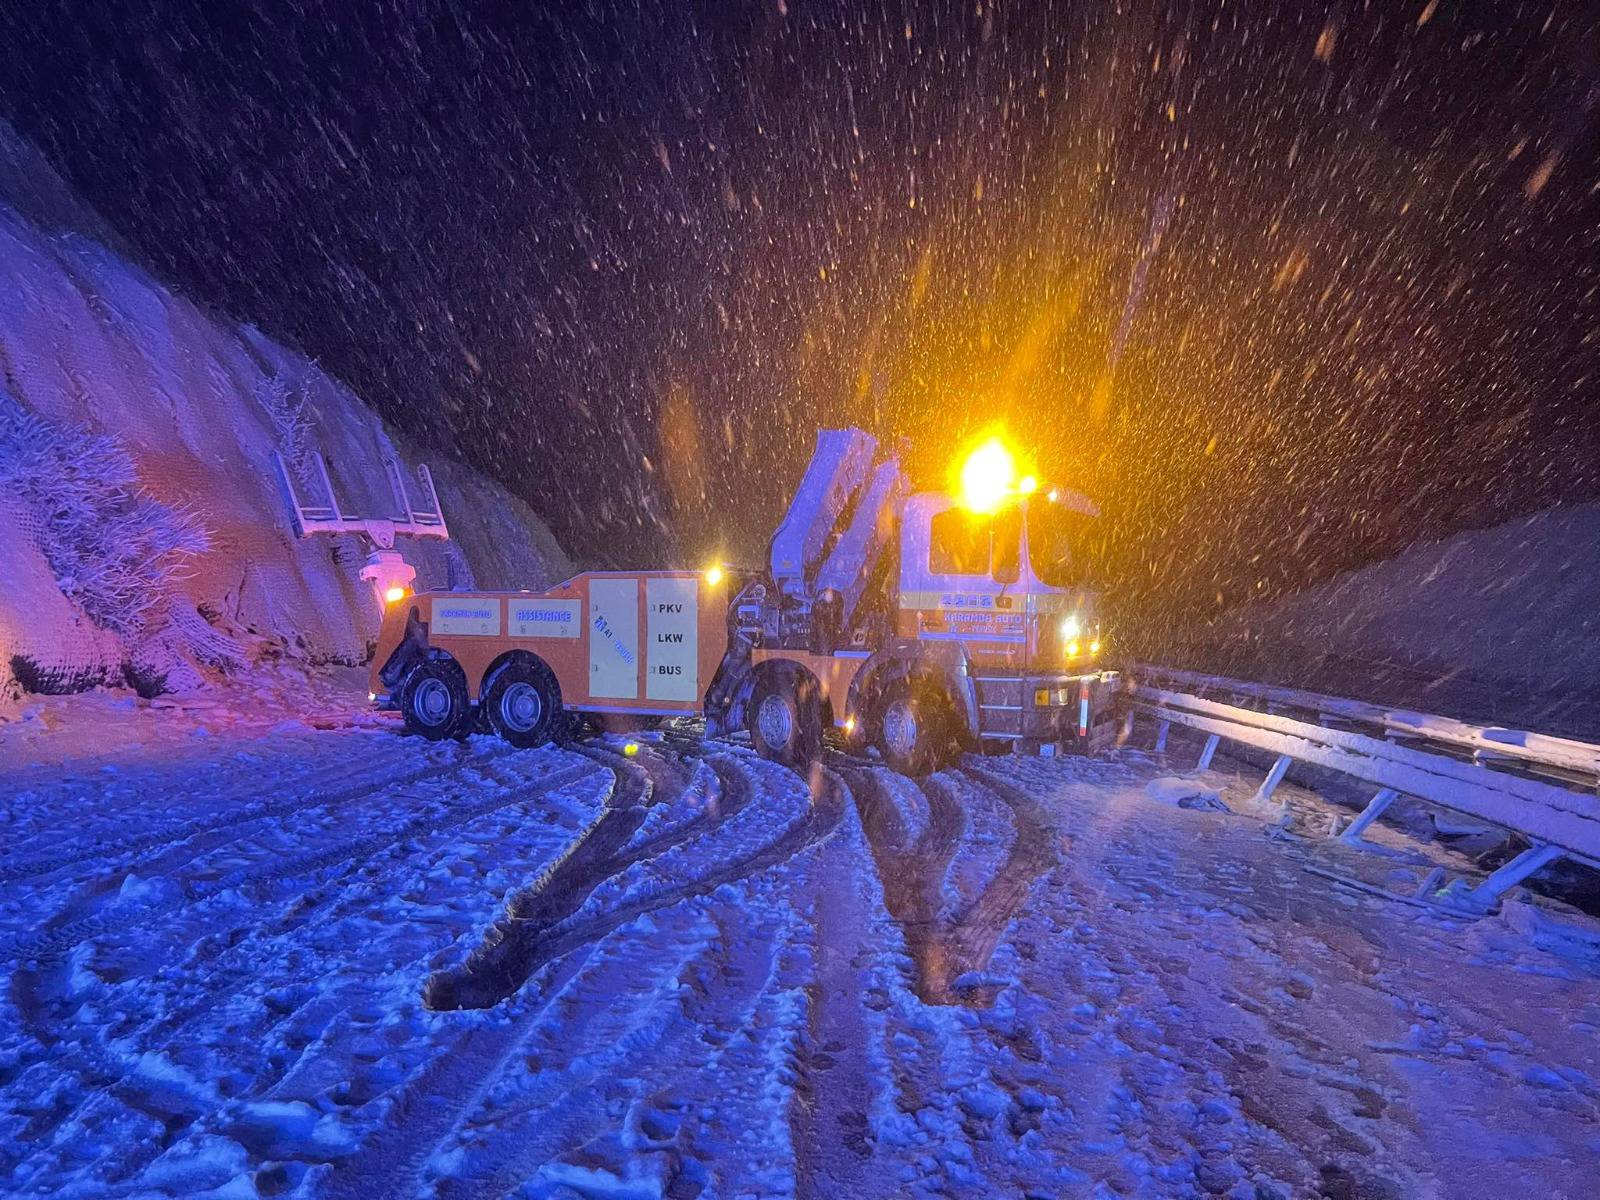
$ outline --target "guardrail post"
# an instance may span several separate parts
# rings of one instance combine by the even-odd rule
[[[1563,856],[1565,852],[1562,848],[1547,844],[1532,846],[1503,865],[1465,896],[1467,900],[1486,909],[1492,906],[1504,892],[1519,884]]]
[[[1277,787],[1284,777],[1293,760],[1289,755],[1279,755],[1257,792],[1256,799],[1263,802],[1269,800]]]
[[[1209,769],[1213,758],[1220,741],[1219,735],[1211,733],[1208,737],[1197,762],[1196,769],[1201,770]]]
[[[1160,753],[1165,752],[1167,739],[1170,728],[1171,722],[1163,719],[1159,724],[1157,736],[1154,747],[1155,752]]]
[[[1397,789],[1383,788],[1378,791],[1346,830],[1339,835],[1339,839],[1347,843],[1355,843],[1360,842],[1366,829],[1377,820],[1399,795]]]

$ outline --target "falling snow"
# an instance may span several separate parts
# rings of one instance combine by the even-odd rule
[[[851,0],[735,6],[643,0],[556,6],[393,2],[365,10],[314,0],[228,17],[195,0],[14,9],[6,18],[0,100],[140,251],[179,284],[296,342],[411,434],[450,441],[537,506],[575,555],[611,565],[760,554],[783,497],[820,423],[913,437],[913,470],[936,485],[953,442],[998,420],[1027,437],[1042,472],[1096,496],[1107,513],[1103,562],[1122,611],[1172,621],[1329,575],[1413,541],[1600,492],[1594,398],[1600,307],[1596,173],[1600,24],[1582,0],[1508,4],[1036,4],[970,0],[883,8]]]
[[[1433,903],[1441,877],[1476,881],[1525,847],[1505,832],[1394,796],[1363,844],[1327,837],[1372,797],[1299,771],[1266,799],[1259,764],[1146,730],[1095,759],[969,754],[923,780],[832,745],[806,778],[690,721],[518,750],[481,733],[424,745],[333,666],[369,657],[374,616],[344,545],[292,539],[270,467],[276,449],[303,475],[321,452],[343,485],[375,462],[435,461],[454,541],[415,556],[425,586],[544,587],[569,566],[758,565],[820,429],[859,426],[901,453],[917,487],[943,487],[956,449],[1004,433],[1024,472],[1095,498],[1093,561],[1115,652],[1415,707],[1419,731],[1442,713],[1600,738],[1594,599],[1600,576],[1600,15],[1589,0],[1036,2],[305,0],[234,7],[205,0],[0,5],[0,400],[18,429],[0,539],[0,1194],[72,1196],[789,1197],[1590,1197],[1600,1161],[1600,948],[1594,871],[1565,861],[1487,915]],[[156,636],[99,627],[62,581],[97,522],[60,523],[71,453],[39,468],[37,416],[131,464],[99,500],[113,514],[144,495],[195,521],[193,595],[162,594]]]

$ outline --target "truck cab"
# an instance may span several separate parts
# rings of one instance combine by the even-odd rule
[[[1060,491],[1010,496],[991,513],[972,512],[948,494],[928,492],[912,496],[905,505],[899,569],[897,632],[901,637],[961,641],[978,664],[997,667],[1082,666],[1098,654],[1097,597],[1084,576],[1073,570],[1075,555]]]
[[[964,749],[1092,750],[1110,738],[1109,708],[1116,677],[1098,667],[1105,640],[1085,554],[1097,509],[1079,493],[1013,477],[1007,454],[984,477],[985,486],[907,495],[896,452],[877,460],[875,441],[860,430],[824,431],[788,514],[773,539],[768,571],[743,583],[730,608],[730,649],[707,700],[712,729],[748,728],[759,753],[797,766],[815,757],[823,726],[831,724],[858,750],[874,744],[889,765],[912,774],[936,768]]]
[[[1085,687],[1099,688],[1103,639],[1096,593],[1080,562],[1094,510],[1085,499],[1062,488],[1008,495],[992,512],[972,512],[955,497],[944,493],[920,493],[908,499],[902,520],[897,629],[900,638],[920,642],[948,642],[960,645],[972,686],[976,720],[967,740],[1013,742],[1034,746],[1072,746],[1087,739],[1091,705],[1081,704]]]

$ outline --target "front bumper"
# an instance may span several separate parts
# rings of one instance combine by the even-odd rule
[[[1098,671],[1072,674],[977,675],[979,738],[1031,744],[1057,744],[1073,752],[1093,752],[1110,744],[1114,737],[1113,707],[1121,683],[1116,671]]]

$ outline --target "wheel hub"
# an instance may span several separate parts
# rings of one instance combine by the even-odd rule
[[[537,691],[531,684],[524,682],[515,682],[505,689],[501,699],[501,717],[507,727],[519,733],[526,733],[535,728],[542,714],[542,702]]]
[[[787,747],[792,737],[794,721],[787,701],[779,695],[770,695],[764,698],[757,711],[757,726],[763,740],[770,746],[777,748]]]
[[[414,706],[419,718],[430,725],[438,725],[446,719],[451,709],[451,699],[449,689],[438,679],[427,679],[420,684],[415,693]]]
[[[889,705],[883,716],[883,730],[884,742],[888,749],[897,756],[908,757],[915,751],[918,735],[918,724],[916,714],[908,700],[896,700]]]

